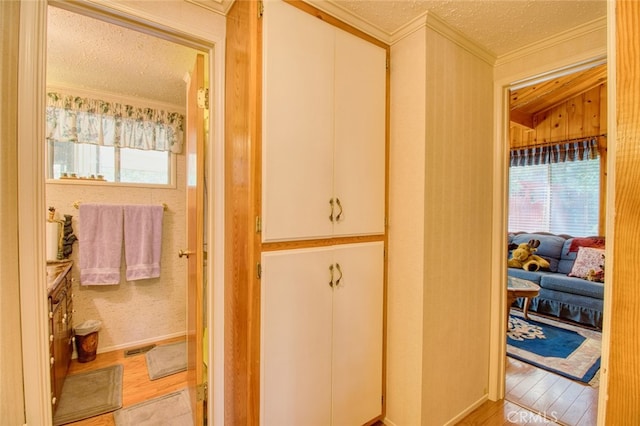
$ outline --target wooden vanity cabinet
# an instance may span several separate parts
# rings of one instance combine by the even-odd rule
[[[73,331],[72,327],[73,305],[71,270],[72,262],[47,264],[48,294],[49,318],[49,356],[51,383],[51,401],[54,413],[57,408],[63,384],[69,368],[73,352]]]

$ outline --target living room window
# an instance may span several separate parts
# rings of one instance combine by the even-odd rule
[[[600,188],[600,160],[597,149],[597,141],[593,140],[536,148],[511,150],[511,166],[509,172],[509,231],[522,231],[531,232],[544,231],[559,234],[568,234],[574,236],[587,236],[598,235]]]

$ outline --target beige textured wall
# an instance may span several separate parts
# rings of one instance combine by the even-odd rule
[[[422,28],[391,47],[391,128],[387,381],[387,423],[395,425],[441,425],[453,419],[485,396],[488,388],[490,283],[492,156],[492,114],[493,78],[491,66],[464,48],[430,28]],[[473,256],[462,259],[460,252],[465,249],[473,251]]]
[[[403,425],[419,425],[421,416],[423,317],[424,252],[425,152],[425,99],[426,45],[425,28],[405,38],[391,47],[391,100],[389,175],[389,238],[387,308],[387,326],[386,417],[388,424]]]
[[[569,35],[563,40],[552,40],[545,44],[530,47],[499,58],[495,68],[495,80],[499,82],[505,80],[512,82],[538,75],[546,72],[560,69],[569,65],[573,65],[585,60],[592,59],[606,54],[606,18],[602,18],[578,32],[573,36]]]
[[[493,116],[491,108],[493,93],[493,67],[435,31],[427,30],[427,100],[425,168],[426,172],[425,209],[425,250],[423,384],[422,405],[424,425],[443,425],[486,395],[489,363],[491,249],[492,189]]]
[[[185,227],[186,223],[185,208],[186,195],[185,188],[185,154],[177,156],[177,189],[170,189],[95,185],[85,184],[61,184],[47,183],[46,188],[46,206],[54,206],[59,215],[69,214],[73,216],[73,228],[76,235],[80,235],[79,212],[72,204],[76,201],[91,203],[146,204],[168,204],[168,209],[164,212],[161,269],[160,278],[127,282],[124,277],[125,261],[122,257],[122,284],[110,286],[83,286],[79,284],[79,271],[77,263],[79,249],[76,241],[71,258],[76,261],[72,269],[74,298],[74,327],[86,319],[96,319],[103,322],[99,335],[99,352],[122,347],[134,346],[138,343],[175,335],[186,333],[186,260],[177,256],[178,250],[186,246]]]
[[[18,218],[17,198],[17,113],[18,44],[19,2],[0,2],[0,26],[1,30],[0,49],[0,221],[3,225],[0,230],[0,411],[2,418],[1,423],[7,425],[21,425],[25,423],[22,373],[22,360],[21,353],[19,281],[17,256],[18,244],[17,222]]]

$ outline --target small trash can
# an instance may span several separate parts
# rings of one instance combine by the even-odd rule
[[[83,363],[91,361],[96,358],[98,342],[98,331],[101,326],[101,322],[97,320],[88,320],[74,328],[76,351],[77,349],[77,358],[79,362]]]

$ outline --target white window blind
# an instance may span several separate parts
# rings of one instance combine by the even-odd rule
[[[531,232],[540,231],[577,236],[585,236],[598,235],[600,176],[600,158],[575,161],[569,161],[557,163],[537,164],[514,167],[510,167],[509,174],[509,232],[521,231]]]

